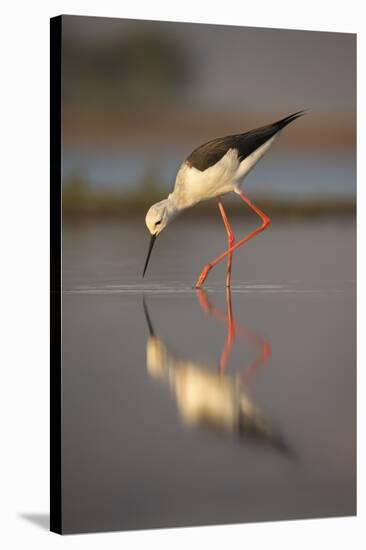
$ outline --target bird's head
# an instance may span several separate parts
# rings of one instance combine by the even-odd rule
[[[162,231],[167,225],[174,215],[175,211],[170,203],[168,198],[157,203],[151,206],[147,213],[145,220],[148,229],[151,235],[151,238],[143,272],[144,277],[150,257],[156,238]]]
[[[167,226],[169,219],[168,212],[167,203],[166,199],[151,206],[147,213],[145,220],[148,229],[152,236],[158,236],[161,231]]]

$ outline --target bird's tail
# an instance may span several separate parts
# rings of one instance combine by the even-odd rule
[[[277,128],[279,130],[283,128],[293,121],[302,116],[306,113],[306,110],[301,110],[283,118],[283,119],[277,121],[273,123],[273,126]]]

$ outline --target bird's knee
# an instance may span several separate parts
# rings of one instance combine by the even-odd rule
[[[271,221],[269,217],[267,217],[263,219],[262,228],[265,229],[271,224]]]
[[[208,273],[212,268],[213,267],[211,263],[209,263],[205,265],[202,270],[201,275],[202,276],[206,276]]]

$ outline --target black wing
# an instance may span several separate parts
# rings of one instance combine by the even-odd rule
[[[206,143],[194,150],[186,160],[189,165],[201,171],[203,171],[217,163],[226,153],[230,149],[237,149],[241,161],[243,160],[291,122],[303,115],[305,111],[299,111],[276,122],[244,133],[217,138]]]

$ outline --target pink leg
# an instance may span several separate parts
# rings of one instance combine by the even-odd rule
[[[268,227],[270,223],[270,218],[265,214],[246,197],[242,192],[238,190],[236,192],[242,199],[245,202],[259,215],[262,220],[262,224],[261,225],[231,247],[215,259],[206,265],[204,267],[196,283],[196,288],[200,288],[204,282],[210,270],[216,265],[224,258],[229,255],[256,235],[258,234]]]
[[[219,209],[226,229],[228,238],[228,250],[234,244],[235,238],[222,203],[221,199],[217,199]],[[228,261],[226,281],[226,287],[230,287],[231,281],[232,258],[232,252],[228,256]]]

